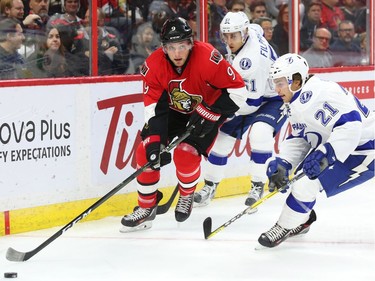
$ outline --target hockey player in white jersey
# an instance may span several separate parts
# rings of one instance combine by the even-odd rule
[[[240,108],[235,117],[223,124],[208,158],[208,166],[205,176],[205,185],[200,191],[195,193],[194,198],[195,206],[206,206],[214,196],[218,185],[224,175],[228,157],[237,139],[241,139],[243,135],[251,125],[250,137],[251,153],[249,169],[252,175],[251,190],[245,204],[250,206],[262,197],[265,183],[267,179],[265,161],[272,156],[274,144],[274,137],[282,126],[286,118],[282,114],[280,107],[284,104],[276,93],[270,89],[268,78],[270,67],[278,57],[263,35],[263,31],[259,25],[250,24],[246,14],[242,12],[228,12],[220,24],[221,36],[227,47],[228,55],[227,59],[240,74],[245,82],[248,91],[247,106]]]
[[[313,209],[318,192],[324,190],[328,198],[365,182],[374,177],[374,137],[375,115],[354,96],[344,88],[335,82],[322,80],[315,76],[308,76],[309,67],[305,59],[297,54],[285,54],[278,59],[271,68],[270,77],[275,85],[275,89],[284,102],[287,108],[292,131],[286,140],[281,143],[279,154],[269,164],[267,170],[271,188],[280,188],[287,183],[289,174],[297,166],[297,170],[302,169],[306,176],[302,178],[293,184],[277,223],[269,230],[260,235],[258,242],[264,247],[275,247],[289,237],[308,232],[311,224],[316,220],[316,215]]]

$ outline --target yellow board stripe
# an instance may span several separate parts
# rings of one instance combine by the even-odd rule
[[[100,198],[95,198],[64,203],[54,204],[29,208],[13,210],[9,211],[9,222],[5,220],[5,212],[0,212],[0,237],[9,234],[14,234],[43,229],[59,226],[63,227],[65,225],[97,201]],[[126,194],[119,194],[112,197],[81,221],[95,220],[110,216],[121,216],[130,213],[137,204],[137,192]],[[250,177],[239,177],[237,178],[224,179],[220,184],[216,193],[216,198],[237,195],[247,193],[250,188]],[[164,195],[161,204],[164,204],[169,198],[175,187],[168,187],[160,189]],[[203,183],[199,183],[197,190],[203,187]],[[9,228],[6,232],[6,225],[9,223]],[[173,205],[177,203],[177,198]]]

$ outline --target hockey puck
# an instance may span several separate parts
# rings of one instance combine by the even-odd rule
[[[5,273],[4,274],[4,278],[17,278],[17,272],[7,272]]]

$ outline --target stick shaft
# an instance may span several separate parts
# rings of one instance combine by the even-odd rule
[[[48,245],[55,240],[65,232],[74,226],[78,222],[87,216],[125,186],[128,184],[144,171],[152,165],[148,162],[136,171],[110,191],[93,204],[80,214],[49,238],[32,251],[26,252],[20,252],[12,248],[8,248],[8,250],[6,254],[6,258],[11,261],[25,261],[29,259],[39,252]],[[183,135],[174,141],[173,141],[166,147],[161,152],[168,152],[175,147],[190,135],[191,130],[187,130]]]
[[[246,208],[246,209],[229,220],[213,231],[212,232],[209,228],[208,224],[205,225],[206,220],[203,225],[205,239],[208,239],[215,235],[219,232],[223,230],[235,221],[242,217],[242,216],[246,214],[251,210],[255,208],[267,200],[272,197],[281,190],[287,189],[287,188],[301,178],[305,176],[305,174],[304,173],[300,173],[290,180],[286,185],[279,189],[276,189],[272,192],[260,199],[251,206]]]

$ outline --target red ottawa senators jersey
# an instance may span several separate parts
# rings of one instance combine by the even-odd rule
[[[183,114],[189,114],[194,111],[197,105],[203,101],[209,106],[214,104],[217,99],[223,94],[222,89],[228,89],[228,92],[246,93],[245,85],[241,77],[223,57],[220,53],[209,44],[201,42],[195,41],[187,62],[181,74],[178,73],[168,59],[162,48],[157,49],[147,58],[142,68],[141,73],[143,77],[144,83],[145,122],[148,123],[149,119],[156,115],[155,110],[156,106],[162,96],[166,91],[168,98],[169,108]]]

